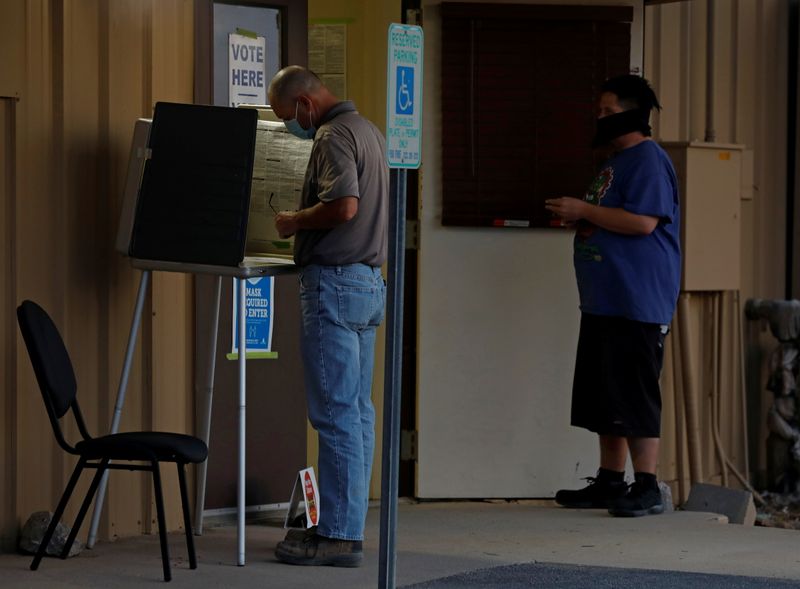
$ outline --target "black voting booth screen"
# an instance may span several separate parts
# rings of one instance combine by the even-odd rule
[[[244,258],[257,121],[257,112],[253,109],[245,109],[159,102],[155,107],[148,145],[150,153],[144,167],[129,255],[135,258],[214,265],[237,266]]]

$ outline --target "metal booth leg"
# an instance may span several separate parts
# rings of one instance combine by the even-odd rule
[[[129,335],[123,367],[118,390],[114,413],[109,434],[117,433],[125,398],[136,342],[141,321],[142,312],[150,277],[151,271],[145,269],[141,275],[136,304]],[[103,476],[99,487],[86,547],[92,548],[96,541],[98,528],[104,500],[108,477],[108,470]]]
[[[202,440],[209,446],[212,412],[212,407],[214,383],[220,306],[222,282],[222,276],[216,276],[212,311],[212,321],[210,333],[210,339],[206,357],[207,369],[205,384],[199,396],[202,404],[200,409],[201,421],[199,434]],[[205,502],[207,471],[209,457],[197,466],[196,509],[194,523],[194,534],[203,535],[203,513]]]
[[[246,422],[246,311],[245,307],[246,301],[246,279],[238,279],[238,307],[239,323],[238,327],[239,335],[238,357],[239,373],[239,434],[238,497],[237,513],[238,519],[237,529],[238,551],[238,566],[245,566],[245,468],[246,448],[245,444]]]

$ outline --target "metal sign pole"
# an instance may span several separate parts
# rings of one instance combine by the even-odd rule
[[[394,589],[396,581],[396,540],[398,497],[402,358],[404,260],[406,235],[406,209],[407,169],[418,169],[421,162],[423,32],[421,27],[391,23],[388,30],[386,159],[390,169],[390,196],[388,252],[387,318],[383,423],[380,549],[379,554],[379,589]]]
[[[379,551],[379,589],[394,589],[396,582],[396,539],[398,496],[399,458],[403,314],[403,291],[405,244],[406,184],[407,173],[405,169],[390,169],[390,200],[387,296],[387,313],[383,422],[380,546]]]

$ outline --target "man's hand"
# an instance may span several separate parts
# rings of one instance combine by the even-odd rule
[[[587,207],[591,205],[580,199],[569,197],[557,197],[559,198],[547,199],[545,202],[545,208],[562,219],[562,224],[567,225],[571,225],[585,216]]]
[[[620,207],[607,207],[595,205],[582,200],[570,197],[559,197],[545,200],[545,208],[561,218],[563,226],[570,226],[581,219],[607,230],[626,235],[647,235],[653,232],[661,219],[654,216],[631,213]]]
[[[275,224],[281,238],[287,238],[293,235],[299,230],[307,230],[330,229],[349,221],[357,214],[359,201],[357,197],[345,196],[329,202],[319,202],[313,206],[296,212],[288,211],[281,211],[275,215]]]
[[[275,215],[275,225],[280,237],[284,239],[291,237],[296,233],[298,228],[297,219],[298,212],[286,211],[281,211]]]

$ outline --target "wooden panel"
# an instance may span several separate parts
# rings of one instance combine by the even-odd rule
[[[192,0],[168,0],[154,3],[152,15],[152,55],[159,57],[152,62],[152,104],[159,100],[191,103],[193,94],[193,72],[194,30],[192,20]]]
[[[734,142],[736,115],[736,99],[737,53],[735,23],[736,15],[734,10],[723,10],[718,14],[716,21],[714,51],[715,55],[714,64],[714,81],[715,89],[714,114],[715,140],[719,142]]]
[[[133,124],[136,118],[150,115],[149,89],[150,77],[148,68],[151,61],[150,18],[153,3],[134,0],[115,0],[100,7],[102,34],[100,53],[101,103],[106,120],[107,198],[117,204],[121,196]],[[130,268],[127,261],[114,255],[108,300],[109,369],[105,403],[107,414],[100,426],[106,432],[110,425],[136,296],[139,274]],[[100,538],[150,531],[149,523],[156,515],[151,509],[152,479],[148,474],[123,472],[109,478],[105,523]],[[149,336],[151,313],[149,297],[143,312],[142,324],[119,430],[123,431],[149,428],[148,360],[151,352]],[[110,210],[109,221],[115,231],[118,208]],[[112,240],[106,245],[111,250]]]
[[[17,155],[14,266],[17,272],[17,300],[32,298],[47,309],[59,326],[64,326],[65,304],[63,293],[63,278],[65,265],[63,223],[64,216],[62,194],[54,181],[54,152],[52,144],[54,134],[52,46],[50,3],[44,0],[28,2],[24,32],[28,75],[23,86],[17,112]],[[18,377],[15,421],[17,462],[16,482],[17,512],[23,520],[34,511],[53,508],[63,488],[62,477],[63,452],[56,446],[28,358],[19,335],[17,341],[16,369]]]
[[[705,58],[706,54],[705,43],[705,26],[706,20],[705,16],[706,6],[696,2],[691,2],[689,8],[689,42],[686,50],[689,56],[686,62],[689,72],[688,78],[684,80],[691,87],[690,98],[687,104],[687,108],[689,115],[689,135],[688,140],[703,140],[705,133]]]
[[[65,2],[54,15],[58,18],[54,66],[60,72],[56,77],[56,103],[58,130],[55,135],[58,141],[57,176],[63,189],[66,270],[64,295],[66,308],[62,333],[72,360],[78,384],[78,396],[84,417],[94,436],[105,432],[106,426],[100,430],[96,427],[99,417],[99,396],[105,392],[105,380],[102,376],[107,366],[107,343],[104,330],[108,254],[103,238],[107,225],[105,199],[98,183],[98,171],[103,159],[99,157],[100,133],[97,55],[99,43],[98,1]],[[64,421],[66,437],[74,442],[81,438],[72,419]],[[61,479],[66,483],[77,459],[65,456]],[[92,475],[85,474],[75,491],[76,497],[82,497],[88,488]],[[73,518],[80,503],[72,501],[66,517]],[[81,539],[85,539],[89,529],[87,525],[81,532]]]
[[[188,275],[168,273],[158,273],[153,276],[152,289],[152,384],[150,388],[152,414],[150,427],[155,430],[193,433],[193,413],[189,412],[187,401],[191,396],[191,383],[193,348],[193,323],[194,313],[192,281]],[[171,465],[162,468],[162,479],[167,523],[170,528],[182,528],[182,516],[178,483],[175,469]],[[155,520],[155,509],[151,517]]]
[[[754,25],[757,21],[757,3],[749,2],[738,2],[739,9],[735,23],[736,52],[733,57],[738,65],[736,79],[736,121],[735,125],[736,133],[732,138],[733,142],[742,143],[752,145],[757,121],[753,114],[757,107],[757,97],[762,95],[756,84],[756,75],[755,60],[751,58],[758,50],[757,41],[758,31]]]
[[[152,348],[152,366],[149,403],[152,412],[149,427],[155,430],[194,433],[192,393],[194,323],[193,276],[185,274],[155,273],[152,277],[152,330],[149,344]],[[158,101],[191,103],[193,95],[193,47],[192,0],[169,0],[155,3],[150,18],[152,42],[151,56],[159,56],[148,64],[151,81],[149,102],[154,105]],[[170,529],[184,528],[176,469],[164,467],[162,477],[167,524]],[[155,511],[154,504],[151,508],[151,530],[155,531]],[[189,467],[189,475],[195,471]]]
[[[651,18],[646,18],[644,24],[644,39],[649,40],[649,43],[658,50],[644,52],[643,68],[643,72],[647,72],[648,78],[655,90],[657,95],[659,94],[662,54],[660,50],[661,44],[661,27],[657,26],[660,23],[661,11],[659,7],[651,9]],[[654,136],[659,136],[660,128],[660,116],[651,116],[651,124]]]
[[[16,368],[14,361],[16,350],[16,322],[13,310],[16,306],[15,281],[13,271],[14,233],[14,168],[16,152],[14,142],[15,112],[13,99],[0,99],[0,276],[4,277],[0,292],[0,425],[2,429],[0,436],[0,474],[2,478],[0,485],[0,551],[12,550],[16,542],[17,532],[16,497],[13,486],[8,483],[15,479],[16,467],[14,435]]]
[[[743,300],[752,296],[772,298],[782,296],[784,232],[776,229],[776,219],[783,220],[785,160],[782,135],[773,130],[785,128],[785,52],[778,49],[786,21],[786,3],[767,0],[759,2],[718,3],[714,24],[716,57],[715,124],[718,140],[740,143],[755,151],[754,199],[741,201],[740,255],[729,256],[724,267],[738,266],[741,275],[739,296]],[[701,364],[697,376],[704,403],[702,415],[704,468],[709,481],[721,481],[723,477],[710,429],[710,401],[715,379],[719,381],[721,410],[718,417],[724,450],[742,472],[745,466],[743,438],[747,430],[760,433],[749,440],[755,481],[764,464],[763,406],[771,402],[763,392],[765,370],[751,378],[749,428],[744,423],[736,315],[733,295],[727,295],[717,306],[725,311],[714,321],[713,293],[692,296],[692,319],[697,326],[691,342]],[[657,132],[662,139],[701,140],[705,133],[706,12],[703,3],[682,3],[647,8],[648,31],[646,55],[650,54],[646,76],[653,76],[665,107]],[[676,415],[675,429],[665,429],[662,462],[665,476],[686,484],[685,437],[680,415]],[[752,337],[750,355],[765,358],[771,349],[771,343]],[[670,394],[677,411],[682,411],[679,377],[673,379],[674,392],[665,388],[665,400]],[[677,121],[668,111],[676,94],[680,99]],[[700,235],[695,247],[713,247],[715,241]],[[671,475],[668,467],[674,457],[678,464]],[[722,344],[720,349],[714,348],[714,337]],[[729,484],[739,485],[729,472]],[[666,66],[677,59],[678,67]],[[763,88],[771,88],[766,99]]]
[[[2,12],[2,18],[0,18],[0,55],[7,56],[19,56],[24,49],[25,12],[26,0],[7,0],[3,3]],[[18,97],[21,92],[25,77],[25,61],[17,58],[6,58],[0,71],[0,96]]]
[[[679,10],[667,11],[667,6],[655,8],[662,11],[663,16],[662,20],[663,26],[658,27],[659,41],[659,49],[655,52],[659,57],[659,71],[656,79],[650,79],[662,106],[662,110],[658,116],[658,126],[653,133],[664,140],[677,140],[681,127],[680,123],[681,109],[681,85],[669,82],[679,77],[682,64],[682,49],[672,50],[676,48],[681,48],[681,30],[680,23],[681,15]]]

